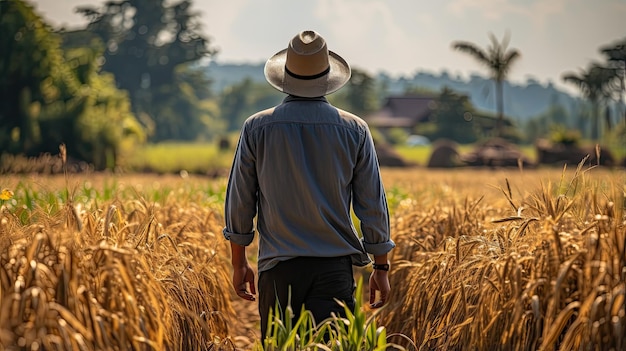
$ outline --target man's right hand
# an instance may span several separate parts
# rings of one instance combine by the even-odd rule
[[[233,286],[238,296],[244,299],[251,301],[255,301],[255,295],[256,293],[254,279],[255,274],[250,265],[246,262],[245,264],[238,266],[233,266],[233,278],[232,280]]]

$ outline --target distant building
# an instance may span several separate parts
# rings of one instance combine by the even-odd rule
[[[365,117],[368,124],[372,127],[383,130],[393,128],[400,128],[407,129],[409,132],[413,130],[415,126],[421,123],[427,122],[435,109],[437,104],[437,98],[433,96],[421,95],[402,95],[400,96],[389,96],[381,109],[378,111]]]
[[[410,134],[414,133],[418,125],[432,121],[432,116],[436,112],[439,102],[439,96],[435,95],[414,94],[410,95],[392,95],[387,98],[380,110],[364,117],[370,127],[375,128],[385,134],[391,129],[396,128],[400,128],[405,130]],[[497,122],[497,116],[491,112],[479,111],[472,107],[468,111],[458,117],[472,123],[474,128],[480,129],[482,135],[490,135],[496,126]],[[509,128],[513,126],[512,120],[505,116],[503,120],[503,127]]]

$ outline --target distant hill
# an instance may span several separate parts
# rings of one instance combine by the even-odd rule
[[[381,81],[386,83],[390,93],[400,93],[410,86],[421,87],[436,91],[439,91],[446,86],[454,90],[468,95],[474,105],[479,109],[485,111],[496,112],[494,91],[495,87],[493,81],[485,77],[474,75],[465,80],[459,77],[452,77],[445,72],[438,75],[425,72],[420,72],[409,78],[393,79],[381,73],[377,78]],[[560,104],[571,112],[582,100],[560,90],[551,84],[543,85],[536,81],[530,80],[523,85],[506,82],[503,87],[504,101],[504,111],[506,115],[518,120],[524,121],[545,112],[551,105]]]
[[[478,109],[495,113],[494,83],[486,77],[474,75],[465,80],[460,77],[453,77],[444,72],[438,75],[426,72],[419,72],[410,77],[393,78],[383,73],[374,76],[379,82],[386,85],[389,94],[400,94],[408,87],[418,87],[439,92],[445,86],[461,93],[467,94],[472,102]],[[544,112],[552,105],[559,104],[568,110],[573,111],[582,100],[563,91],[551,84],[543,85],[536,81],[529,80],[524,84],[513,84],[506,82],[503,88],[505,101],[505,114],[519,121],[525,121]],[[206,68],[208,75],[212,79],[214,92],[219,92],[229,86],[240,82],[248,78],[256,82],[264,82],[263,67],[264,63],[254,64],[232,64],[211,62]]]

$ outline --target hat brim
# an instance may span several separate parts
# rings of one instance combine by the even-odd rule
[[[273,87],[282,92],[292,95],[303,97],[318,97],[327,95],[338,90],[347,83],[351,75],[351,70],[349,65],[343,58],[329,50],[329,61],[330,69],[328,73],[321,77],[313,79],[301,79],[295,78],[285,72],[285,65],[287,48],[277,53],[267,60],[264,69],[264,74],[267,80]]]

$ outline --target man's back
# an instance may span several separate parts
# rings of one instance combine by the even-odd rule
[[[352,255],[354,264],[362,265],[368,262],[351,221],[350,209],[352,182],[356,171],[374,177],[378,176],[375,154],[371,148],[367,126],[360,118],[330,105],[325,98],[300,98],[288,96],[283,103],[275,108],[260,112],[247,120],[242,133],[242,143],[246,143],[244,150],[255,163],[258,182],[258,228],[260,235],[260,245],[259,270],[269,269],[279,261],[300,256],[334,257]],[[373,187],[366,191],[382,192],[384,190]],[[377,179],[371,179],[368,184],[373,185]]]

